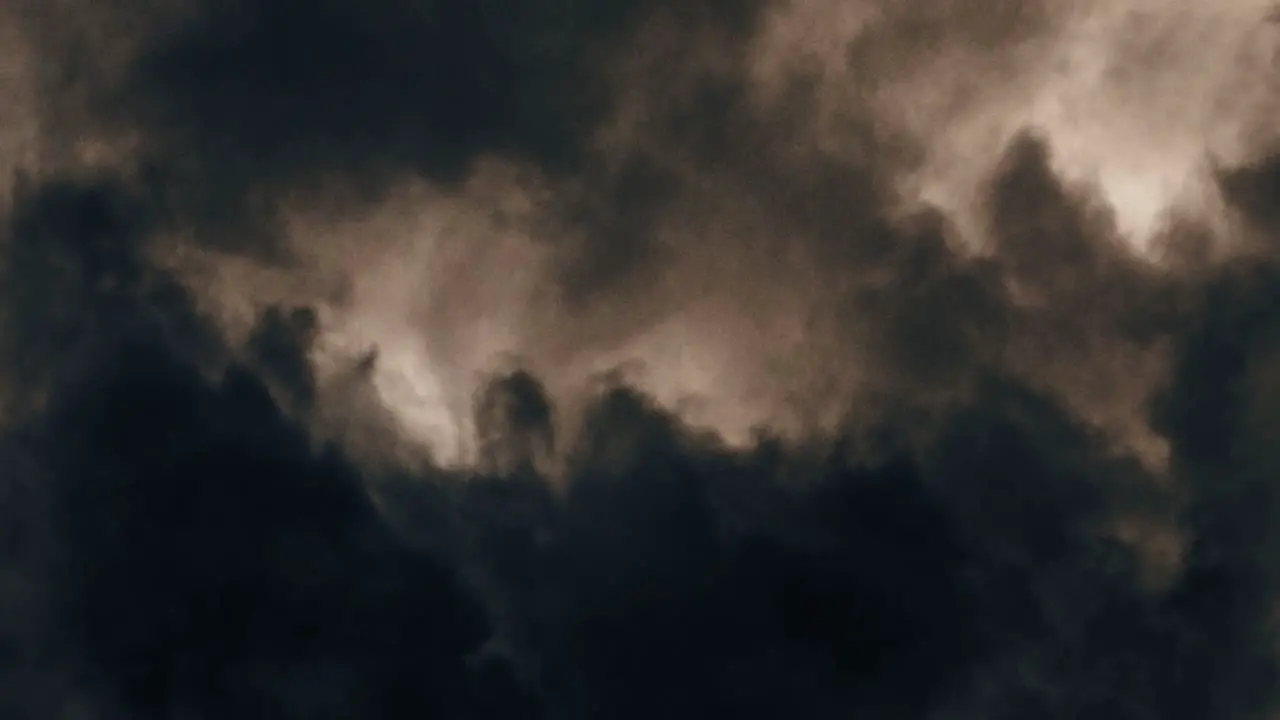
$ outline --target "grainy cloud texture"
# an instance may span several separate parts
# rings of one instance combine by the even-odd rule
[[[0,13],[0,463],[0,718],[124,720],[211,718],[785,718],[1273,720],[1280,711],[1280,251],[1275,9],[1262,2],[1102,1],[562,0],[13,0]]]

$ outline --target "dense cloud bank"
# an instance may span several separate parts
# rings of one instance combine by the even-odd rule
[[[988,17],[929,1],[875,9],[846,56],[864,91],[832,97],[819,70],[801,65],[760,75],[761,38],[783,8],[749,1],[613,3],[238,1],[67,3],[10,12],[42,68],[34,81],[42,160],[14,175],[0,247],[0,538],[0,716],[16,718],[831,718],[835,717],[1269,719],[1280,708],[1275,617],[1280,598],[1279,465],[1280,260],[1273,246],[1279,161],[1266,155],[1212,176],[1221,216],[1172,212],[1146,256],[1122,235],[1099,188],[1062,179],[1046,139],[1028,130],[1003,143],[964,222],[903,196],[897,181],[925,164],[918,139],[887,124],[882,95],[948,61],[986,72],[1053,35],[1054,11],[1004,2]],[[469,262],[437,275],[456,303],[404,310],[432,344],[463,343],[494,309],[521,307],[523,355],[470,390],[462,371],[439,373],[466,402],[467,461],[443,463],[422,448],[377,383],[393,352],[382,346],[336,356],[322,348],[335,308],[368,308],[351,289],[280,299],[250,283],[229,291],[252,311],[248,328],[227,323],[228,292],[198,283],[175,256],[212,264],[245,258],[274,279],[327,271],[359,286],[358,256],[404,249],[373,236],[345,243],[295,230],[371,215],[407,181],[430,185],[425,213],[470,211],[476,232],[436,251]],[[729,330],[714,376],[734,374],[767,412],[752,442],[732,442],[621,373],[596,375],[583,362],[696,306]],[[489,224],[520,226],[546,263],[535,275],[550,293],[503,306],[472,285],[528,271],[484,250]],[[813,421],[790,433],[770,425],[784,406]],[[483,185],[495,165],[511,170],[495,189]]]

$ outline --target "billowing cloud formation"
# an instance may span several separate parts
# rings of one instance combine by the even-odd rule
[[[1195,19],[1186,8],[1129,7],[1165,23],[1118,47],[1131,24],[1099,6],[1071,12],[1044,4],[749,2],[526,3],[136,0],[107,5],[69,0],[4,10],[13,37],[14,138],[36,125],[36,147],[0,156],[15,165],[0,244],[0,519],[6,529],[0,595],[0,714],[12,718],[361,717],[548,718],[789,717],[1021,718],[1025,716],[1266,720],[1279,710],[1276,624],[1275,327],[1280,270],[1273,243],[1277,163],[1254,112],[1272,101],[1250,88],[1229,120],[1187,101],[1170,112],[1183,130],[1241,129],[1231,154],[1207,138],[1198,201],[1175,205],[1140,239],[1113,174],[1090,179],[1066,154],[1081,138],[1024,106],[1026,88],[1089,43],[1104,48],[1108,92],[1135,94],[1184,58]],[[1195,86],[1229,97],[1264,42],[1217,57]],[[1266,16],[1245,7],[1202,19],[1219,50]],[[1169,134],[1183,171],[1190,136]],[[1099,100],[1124,125],[1143,115]]]

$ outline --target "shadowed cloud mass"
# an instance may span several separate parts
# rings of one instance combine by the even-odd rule
[[[1101,76],[1158,78],[1196,49],[1174,42],[1205,22],[1213,38],[1253,36],[1231,23],[1265,23],[1266,8],[1203,16],[1130,2],[1167,26],[1127,51],[1109,43],[1131,26],[1092,4],[1070,12],[1039,3],[618,2],[66,0],[0,11],[19,48],[4,66],[34,144],[12,154],[0,239],[0,716],[19,719],[362,718],[1066,718],[1266,720],[1279,711],[1276,449],[1280,299],[1275,138],[1252,113],[1271,106],[1256,65],[1216,57],[1201,86],[1240,93],[1234,155],[1207,139],[1195,202],[1172,196],[1149,236],[1135,237],[1115,178],[1131,171],[1122,133],[1099,136],[1088,158],[1119,158],[1090,178],[1066,155],[1082,136],[1020,102],[1054,62],[1100,48]],[[1093,77],[1067,62],[1055,88]],[[1125,126],[1143,112],[1097,101]],[[1169,125],[1205,131],[1193,107]],[[1141,106],[1142,82],[1119,83]]]

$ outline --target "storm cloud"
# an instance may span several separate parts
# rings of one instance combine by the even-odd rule
[[[13,718],[649,718],[653,717],[1160,718],[1265,720],[1277,712],[1276,431],[1277,302],[1275,137],[1262,130],[1273,84],[1250,58],[1265,52],[1266,9],[1214,14],[1128,3],[1161,26],[1142,33],[1101,5],[1070,13],[1032,2],[952,3],[590,2],[68,0],[0,10],[12,37],[13,139],[35,126],[30,147],[0,155],[12,167],[0,246],[0,522],[0,713]],[[1187,64],[1196,27],[1216,53],[1193,83],[1234,110],[1164,106],[1170,125],[1134,151],[1124,128],[1150,121],[1142,82]],[[1087,109],[1115,117],[1115,133],[1073,130],[1042,98],[1094,77],[1106,87]],[[1185,193],[1143,185],[1138,159],[1166,152]]]

